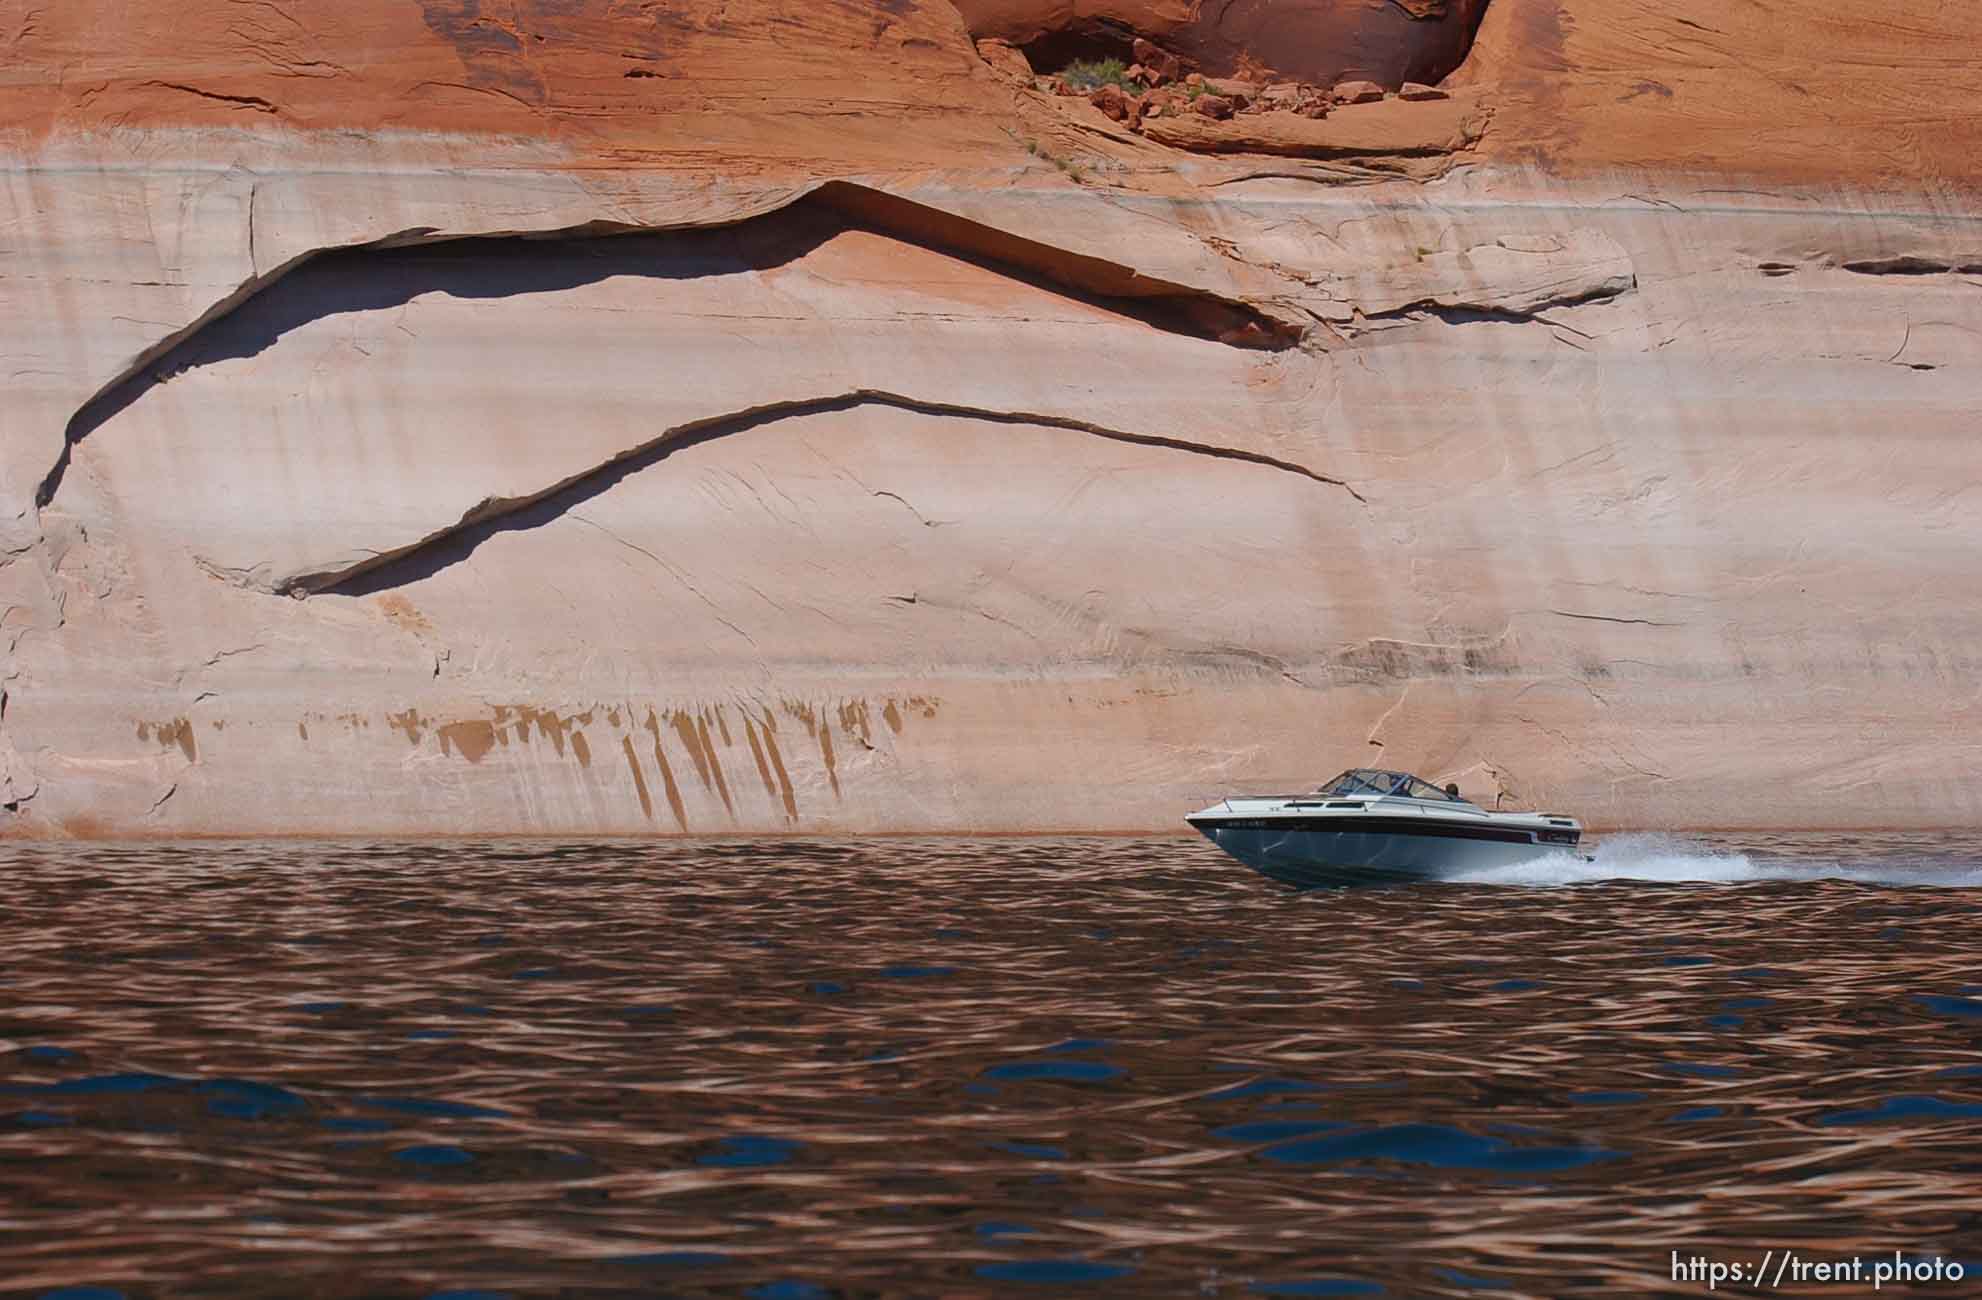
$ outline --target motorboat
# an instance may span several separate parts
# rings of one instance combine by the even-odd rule
[[[1575,853],[1583,835],[1579,821],[1561,814],[1489,811],[1460,797],[1456,784],[1441,788],[1406,772],[1353,768],[1305,795],[1235,796],[1187,816],[1186,821],[1240,862],[1278,881],[1303,888],[1446,878],[1559,853]]]

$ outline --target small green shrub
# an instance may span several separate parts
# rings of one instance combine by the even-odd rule
[[[1141,83],[1129,78],[1127,66],[1118,57],[1098,60],[1079,60],[1068,65],[1059,75],[1066,84],[1082,91],[1093,91],[1105,84],[1113,84],[1133,93],[1140,93],[1143,88]]]

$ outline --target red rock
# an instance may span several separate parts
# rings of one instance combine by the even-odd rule
[[[1146,39],[1138,38],[1132,44],[1132,54],[1137,64],[1146,70],[1149,84],[1153,86],[1177,80],[1184,74],[1184,62],[1179,57]]]
[[[1099,87],[1088,97],[1090,102],[1112,120],[1119,122],[1127,122],[1135,115],[1130,107],[1130,98],[1120,86],[1111,83]]]
[[[1205,77],[1205,92],[1223,99],[1231,99],[1235,113],[1243,113],[1259,93],[1250,81],[1233,81],[1216,77]]]
[[[1352,80],[1336,84],[1331,93],[1333,100],[1340,104],[1356,104],[1381,101],[1385,95],[1384,89],[1376,83],[1364,80]]]
[[[1213,94],[1205,94],[1197,97],[1192,105],[1196,112],[1204,116],[1218,120],[1230,119],[1234,112],[1234,104],[1229,98]]]
[[[53,132],[279,125],[298,132],[397,131],[568,141],[578,158],[618,158],[622,149],[716,149],[763,169],[794,167],[809,173],[829,133],[837,150],[853,125],[873,142],[859,147],[873,163],[919,153],[932,163],[1010,142],[983,114],[1009,102],[1009,92],[992,76],[968,76],[979,60],[949,4],[823,5],[777,1],[719,19],[720,6],[689,0],[639,13],[603,0],[429,0],[341,0],[337,4],[248,6],[217,0],[134,6],[122,0],[74,0],[59,6],[0,0],[0,137],[10,151]],[[735,106],[716,88],[740,83],[807,87],[794,101]],[[851,104],[880,106],[871,122],[839,121],[830,133],[819,132],[819,104],[842,97]],[[946,106],[911,133],[899,127],[934,102]],[[1,206],[5,250],[14,253],[13,208]],[[888,35],[876,39],[876,12],[887,18]],[[657,111],[656,95],[675,107]]]
[[[1206,79],[1201,73],[1193,72],[1183,78],[1183,82],[1187,87],[1196,88],[1202,88],[1207,84]]]
[[[975,47],[980,57],[1001,77],[1009,81],[1030,82],[1034,77],[1034,71],[1022,52],[1007,42],[993,39],[977,41]]]
[[[1412,162],[1451,154],[1477,140],[1483,118],[1464,96],[1446,102],[1410,105],[1397,101],[1314,120],[1296,112],[1276,112],[1242,115],[1220,120],[1193,112],[1147,121],[1144,138],[1176,148],[1205,153],[1245,153],[1317,158],[1385,160],[1384,170],[1430,177],[1435,169],[1425,169]]]
[[[1627,0],[1574,0],[1574,25],[1558,44],[1542,37],[1544,19],[1487,25],[1466,66],[1479,82],[1552,87],[1514,112],[1494,117],[1490,154],[1503,160],[1548,157],[1553,168],[1597,174],[1608,168],[1688,167],[1835,187],[1843,177],[1945,177],[1970,196],[1982,154],[1982,60],[1937,58],[1927,76],[1922,41],[1942,50],[1982,48],[1982,7],[1901,0],[1832,9],[1833,0],[1770,0],[1766,5],[1736,6],[1687,0],[1648,6]],[[1739,73],[1740,62],[1714,63],[1708,90],[1693,42],[1701,25],[1713,29],[1715,46],[1749,60],[1753,70]],[[1701,102],[1710,96],[1726,108],[1712,115],[1673,112],[1675,102]],[[1440,77],[1407,73],[1407,79],[1436,84]]]
[[[1438,88],[1414,82],[1405,82],[1400,91],[1400,98],[1409,101],[1426,101],[1441,100],[1449,98],[1448,92]]]

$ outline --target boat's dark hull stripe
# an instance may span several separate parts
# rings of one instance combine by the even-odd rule
[[[1573,830],[1531,830],[1455,824],[1432,818],[1335,816],[1307,817],[1234,817],[1228,818],[1193,817],[1190,823],[1201,830],[1261,830],[1279,832],[1307,832],[1357,834],[1385,834],[1492,841],[1505,843],[1567,845],[1579,843],[1580,833]]]

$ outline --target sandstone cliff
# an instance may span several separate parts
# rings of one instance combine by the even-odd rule
[[[1975,411],[1982,408],[1982,77],[1973,7],[1771,0],[1744,7],[1592,0],[1260,5],[1114,0],[736,0],[657,7],[593,0],[117,5],[0,0],[0,652],[0,803],[15,835],[1171,828],[1192,804],[1240,787],[1289,787],[1378,758],[1494,799],[1565,806],[1605,825],[1961,825],[1976,821],[1982,582]],[[1034,80],[1059,59],[1142,37],[1221,75],[1445,80],[1440,99],[1126,124]]]

